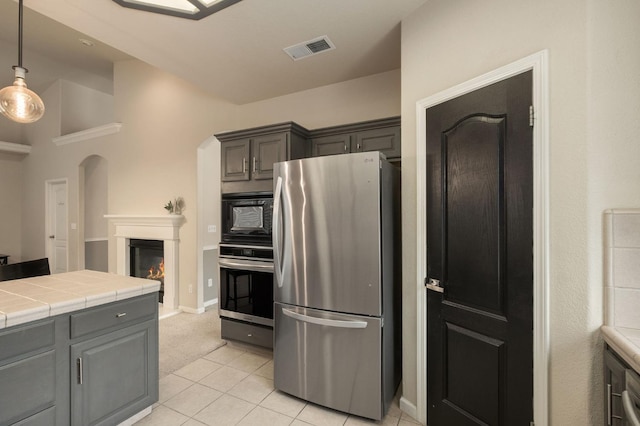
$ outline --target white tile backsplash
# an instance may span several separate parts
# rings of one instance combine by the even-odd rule
[[[640,213],[633,213],[630,211],[626,211],[623,213],[616,213],[614,209],[613,220],[613,245],[616,247],[640,247]]]
[[[616,327],[634,328],[635,329],[640,328],[640,291],[633,289],[615,288],[615,308],[614,319]]]
[[[613,248],[613,276],[615,284],[615,287],[623,287],[640,289],[640,248]]]
[[[603,251],[604,270],[603,274],[604,288],[604,321],[606,325],[640,330],[640,209],[607,210],[604,216]]]

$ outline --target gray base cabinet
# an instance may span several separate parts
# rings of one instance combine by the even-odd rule
[[[150,406],[158,400],[158,294],[154,293],[0,330],[0,426],[17,425],[25,426],[80,425],[115,425]]]
[[[119,423],[153,404],[158,398],[158,389],[152,371],[157,371],[156,359],[151,356],[152,348],[157,347],[157,335],[154,331],[154,321],[150,321],[141,324],[91,339],[71,346],[71,362],[76,371],[76,379],[72,386],[71,406],[72,410],[72,425],[111,425]]]
[[[625,388],[625,372],[628,367],[616,354],[614,350],[607,345],[604,352],[604,378],[605,390],[604,394],[605,398],[604,404],[605,410],[604,426],[623,426],[627,424],[622,402],[621,395]]]
[[[57,359],[65,354],[55,347],[55,322],[52,318],[36,323],[11,327],[0,332],[0,425],[23,424],[43,424],[44,419],[50,419],[55,413],[56,397],[57,391],[56,387]]]

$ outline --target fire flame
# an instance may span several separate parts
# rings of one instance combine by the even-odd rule
[[[154,279],[158,280],[164,278],[164,259],[163,259],[158,266],[151,266],[149,269],[149,273],[147,277],[145,278],[150,279]]]

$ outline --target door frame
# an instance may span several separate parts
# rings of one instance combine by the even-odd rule
[[[416,103],[417,126],[416,130],[417,194],[416,298],[417,302],[416,318],[417,342],[417,386],[416,419],[426,424],[426,390],[427,386],[426,347],[426,321],[427,315],[425,278],[427,273],[426,268],[426,211],[423,207],[426,203],[426,110],[433,106],[530,70],[533,72],[532,100],[535,120],[533,130],[533,235],[533,382],[533,407],[534,421],[537,426],[546,426],[548,422],[549,323],[549,305],[550,271],[549,255],[550,251],[549,224],[549,139],[548,50],[543,50],[529,56],[418,101]]]
[[[56,179],[45,180],[45,233],[44,237],[45,241],[45,253],[51,265],[52,251],[49,236],[51,233],[51,210],[50,205],[53,186],[60,184],[64,184],[66,197],[65,201],[66,215],[67,240],[66,253],[66,270],[69,271],[69,249],[70,237],[68,232],[69,230],[69,189],[68,178],[60,178]],[[52,265],[52,270],[55,269],[55,265]]]

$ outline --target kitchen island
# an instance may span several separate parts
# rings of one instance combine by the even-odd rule
[[[150,413],[152,404],[158,400],[158,293],[160,282],[86,270],[0,282],[0,396],[0,425],[113,425]]]

